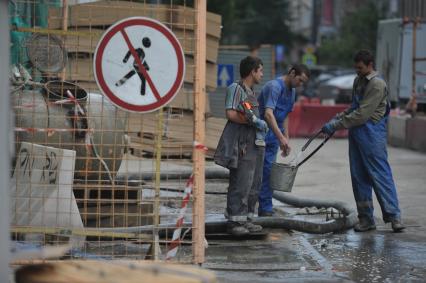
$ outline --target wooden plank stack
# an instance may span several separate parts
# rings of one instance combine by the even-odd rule
[[[69,55],[66,72],[66,80],[75,82],[91,91],[98,91],[93,74],[93,53],[102,34],[109,26],[122,19],[135,16],[143,16],[156,19],[169,27],[174,33],[181,44],[185,54],[186,64],[186,72],[184,80],[185,85],[169,106],[189,110],[193,109],[192,87],[194,82],[194,57],[196,40],[194,30],[196,26],[196,12],[192,7],[169,4],[150,4],[125,1],[102,1],[70,5],[68,13],[68,30],[75,33],[64,38],[65,46]],[[217,58],[221,28],[221,16],[211,13],[207,13],[207,24],[206,81],[207,91],[215,89],[217,80]],[[49,11],[49,29],[62,29],[62,8],[51,7]]]
[[[183,111],[179,113],[165,113],[163,119],[162,154],[164,158],[186,158],[192,156],[193,140],[193,114],[189,111]],[[142,116],[135,114],[130,114],[129,121],[129,134],[131,138],[131,152],[137,156],[152,156],[155,151],[156,126],[158,118],[156,113],[149,113]],[[206,120],[206,139],[205,144],[208,148],[207,156],[212,157],[226,122],[223,118],[207,117]]]

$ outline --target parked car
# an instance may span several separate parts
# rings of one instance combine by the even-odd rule
[[[319,84],[316,90],[316,94],[318,98],[322,101],[327,100],[332,100],[336,103],[350,103],[352,99],[352,89],[354,80],[356,76],[355,72],[350,74],[347,74],[339,76],[334,77],[323,82]]]
[[[320,65],[310,67],[311,76],[307,84],[301,92],[300,94],[307,97],[311,98],[317,96],[317,92],[316,91],[319,85],[325,81],[340,75],[349,74],[353,73],[353,69],[348,69],[336,66]]]

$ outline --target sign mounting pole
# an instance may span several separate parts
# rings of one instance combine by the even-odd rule
[[[206,0],[195,0],[196,20],[196,32],[195,61],[194,96],[194,141],[204,145],[205,139],[205,115],[206,93],[206,16]],[[194,187],[193,236],[194,243],[193,250],[194,263],[202,264],[205,259],[204,238],[205,240],[205,151],[193,149],[194,183]]]

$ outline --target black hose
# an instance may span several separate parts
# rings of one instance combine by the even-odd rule
[[[277,228],[300,231],[305,233],[322,234],[341,231],[352,228],[358,221],[356,211],[343,202],[337,202],[307,199],[295,197],[289,194],[281,192],[274,192],[274,198],[291,205],[298,207],[309,207],[326,208],[333,207],[340,211],[343,215],[343,217],[326,221],[321,223],[294,219],[286,217],[258,217],[253,219],[253,223],[263,226],[265,228]],[[99,230],[114,232],[152,233],[154,229],[158,229],[160,237],[170,236],[175,228],[173,223],[161,224],[156,228],[152,225],[120,228],[102,228]],[[205,230],[206,234],[217,233],[226,233],[226,228],[227,220],[211,221],[205,223]],[[181,228],[188,228],[192,227],[192,222],[185,222]]]
[[[278,200],[287,204],[297,207],[308,207],[327,208],[332,207],[340,211],[343,215],[343,217],[320,223],[305,221],[297,221],[291,225],[296,225],[292,229],[304,232],[313,233],[324,233],[335,232],[344,230],[352,228],[358,221],[357,214],[355,210],[347,204],[343,202],[335,201],[319,200],[315,200],[297,197],[288,193],[277,191],[273,192],[273,197]]]
[[[140,182],[153,180],[154,175],[153,172],[141,172],[139,173],[130,173],[125,175],[121,174],[116,176],[116,181],[122,182],[125,180],[134,181],[132,182],[140,181]],[[193,172],[192,168],[188,168],[187,170],[171,171],[167,171],[161,172],[160,177],[161,180],[187,179],[191,176]],[[227,179],[229,176],[229,171],[218,168],[206,168],[205,173],[205,179]]]
[[[273,197],[282,202],[300,208],[306,207],[327,208],[334,208],[340,211],[344,216],[323,222],[313,222],[285,217],[258,217],[253,219],[253,223],[263,226],[265,228],[279,228],[315,234],[322,234],[346,230],[352,228],[358,221],[357,214],[355,210],[346,203],[338,201],[315,200],[297,197],[288,193],[277,191],[273,193]],[[161,224],[156,228],[152,225],[120,228],[101,228],[101,230],[114,232],[152,233],[157,228],[160,236],[164,237],[171,234],[175,228],[173,223]],[[205,230],[207,234],[212,233],[226,233],[226,228],[227,220],[205,222]],[[185,222],[182,228],[188,228],[192,227],[192,222]]]

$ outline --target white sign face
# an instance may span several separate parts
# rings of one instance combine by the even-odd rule
[[[185,69],[185,63],[184,54],[180,44],[173,33],[165,26],[158,21],[143,17],[133,17],[119,21],[108,29],[103,35],[97,46],[94,57],[94,73],[96,81],[100,89],[115,105],[126,110],[137,112],[151,112],[170,102],[178,92],[183,82]]]

